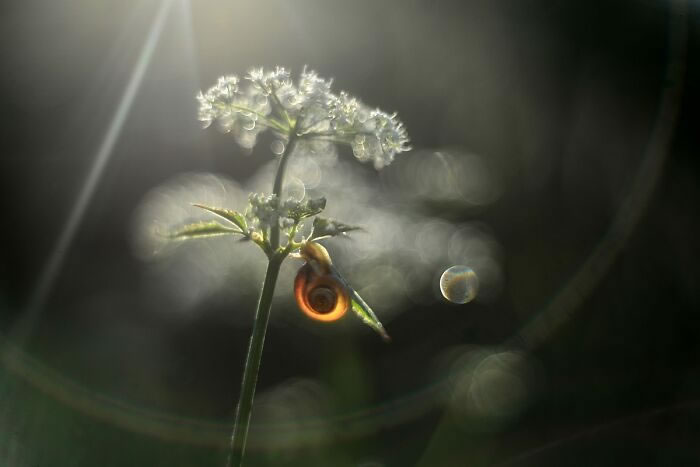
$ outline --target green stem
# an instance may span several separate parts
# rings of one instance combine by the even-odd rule
[[[254,321],[252,334],[250,340],[241,387],[241,391],[231,438],[231,449],[227,463],[228,467],[238,467],[242,465],[250,422],[257,380],[260,367],[265,335],[269,320],[274,290],[281,265],[289,251],[278,251],[279,245],[280,230],[279,223],[275,222],[271,228],[270,239],[272,253],[270,257]],[[297,136],[295,127],[290,134],[288,143],[280,159],[273,187],[273,194],[280,196],[282,191],[284,176],[288,159],[293,151]]]
[[[231,439],[231,449],[227,465],[231,467],[238,467],[242,464],[250,422],[258,374],[260,366],[266,331],[268,325],[275,285],[284,256],[275,253],[270,259],[259,300],[248,350],[243,377],[239,402],[236,413],[235,421]]]
[[[287,162],[295,146],[297,137],[296,132],[296,128],[294,128],[290,134],[289,139],[284,151],[280,157],[280,159],[273,187],[273,195],[281,196],[284,178]],[[277,250],[279,246],[280,234],[280,228],[278,222],[276,222],[272,225],[271,230],[270,243],[273,251]],[[279,202],[283,202],[280,198]]]

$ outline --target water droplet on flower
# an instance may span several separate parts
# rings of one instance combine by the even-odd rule
[[[351,144],[351,147],[356,158],[361,161],[365,161],[369,159],[365,145],[365,141],[366,139],[364,135],[356,135]]]
[[[365,144],[366,149],[370,156],[370,157],[375,158],[380,157],[383,152],[381,144],[378,138],[373,136],[366,139]]]
[[[471,268],[461,265],[457,265],[449,268],[444,271],[440,279],[440,289],[443,296],[451,302],[461,304],[467,303],[476,297],[478,289],[478,278],[475,272]]]
[[[305,185],[299,178],[295,177],[290,177],[287,181],[284,188],[283,192],[284,194],[283,199],[292,199],[295,201],[300,201],[304,199],[306,192]]]
[[[353,107],[355,111],[354,118],[358,123],[364,124],[369,119],[371,112],[366,106],[356,101]]]
[[[271,150],[274,154],[279,155],[283,154],[285,147],[284,143],[280,140],[273,140],[270,146]]]
[[[267,96],[268,95],[263,92],[259,94],[255,95],[253,99],[254,101],[255,106],[259,108],[261,107],[265,107],[266,106],[268,102]]]
[[[256,124],[255,120],[253,119],[244,119],[242,125],[243,129],[246,130],[250,131],[254,129]]]

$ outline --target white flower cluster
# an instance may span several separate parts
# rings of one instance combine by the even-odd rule
[[[407,133],[401,122],[397,120],[395,113],[390,115],[378,109],[371,110],[356,99],[342,92],[330,102],[329,111],[330,128],[342,139],[346,141],[351,145],[354,154],[361,162],[373,161],[376,168],[379,169],[391,163],[395,154],[401,152],[409,150]]]
[[[291,227],[295,221],[289,214],[300,206],[300,202],[291,198],[285,201],[280,205],[279,198],[275,195],[267,195],[260,193],[251,193],[249,196],[249,206],[245,213],[251,233],[256,230],[261,231],[267,231],[277,221],[280,228],[285,229]]]
[[[332,80],[325,80],[312,71],[303,69],[296,86],[292,82],[289,71],[278,67],[268,73],[261,68],[251,70],[242,83],[236,76],[221,77],[215,86],[197,96],[200,104],[199,118],[206,128],[216,120],[222,130],[233,133],[238,143],[247,148],[254,146],[258,132],[269,128],[286,142],[294,132],[295,138],[302,140],[317,140],[350,145],[355,156],[362,162],[373,162],[375,167],[379,169],[391,163],[396,154],[410,150],[408,137],[405,129],[394,113],[390,115],[378,109],[373,110],[343,91],[336,95],[331,92]]]
[[[200,104],[199,113],[199,119],[203,124],[205,128],[211,125],[215,120],[223,132],[232,132],[236,140],[242,147],[250,149],[255,145],[258,133],[267,127],[266,117],[270,114],[271,108],[268,98],[263,94],[248,86],[242,88],[238,76],[224,76],[219,79],[216,85],[209,89],[206,94],[200,92],[197,98]]]

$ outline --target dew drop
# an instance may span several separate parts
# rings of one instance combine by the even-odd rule
[[[277,155],[280,155],[284,153],[285,147],[284,143],[280,140],[273,140],[270,146],[272,152]]]
[[[256,125],[256,123],[254,119],[244,119],[242,126],[244,130],[246,130],[250,131],[254,129]]]
[[[285,186],[283,192],[283,199],[292,199],[295,201],[300,201],[304,199],[306,192],[305,185],[299,178],[295,177],[290,177]]]
[[[478,278],[476,274],[471,268],[461,265],[457,265],[449,268],[444,271],[440,279],[440,289],[443,296],[451,302],[461,304],[468,303],[476,297],[478,289]]]
[[[363,109],[359,109],[357,115],[357,121],[364,124],[369,119],[370,115],[370,113]]]
[[[263,93],[259,93],[261,94],[257,94],[254,98],[254,102],[257,108],[265,107],[267,105],[268,101],[267,95]]]
[[[365,146],[366,150],[370,157],[373,158],[380,157],[383,152],[381,144],[378,138],[375,137],[371,137],[366,139]]]
[[[356,135],[351,144],[352,150],[356,158],[361,161],[365,161],[370,158],[367,154],[367,149],[365,146],[365,141],[366,139],[364,135]]]

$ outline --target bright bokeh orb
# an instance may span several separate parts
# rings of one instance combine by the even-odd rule
[[[303,200],[306,194],[306,190],[304,184],[298,177],[290,176],[286,182],[281,200],[284,201],[291,199],[295,201],[299,201]]]
[[[443,296],[452,303],[463,304],[470,302],[476,297],[478,290],[478,278],[475,272],[471,268],[461,265],[457,265],[449,268],[444,271],[440,279],[440,289]]]

